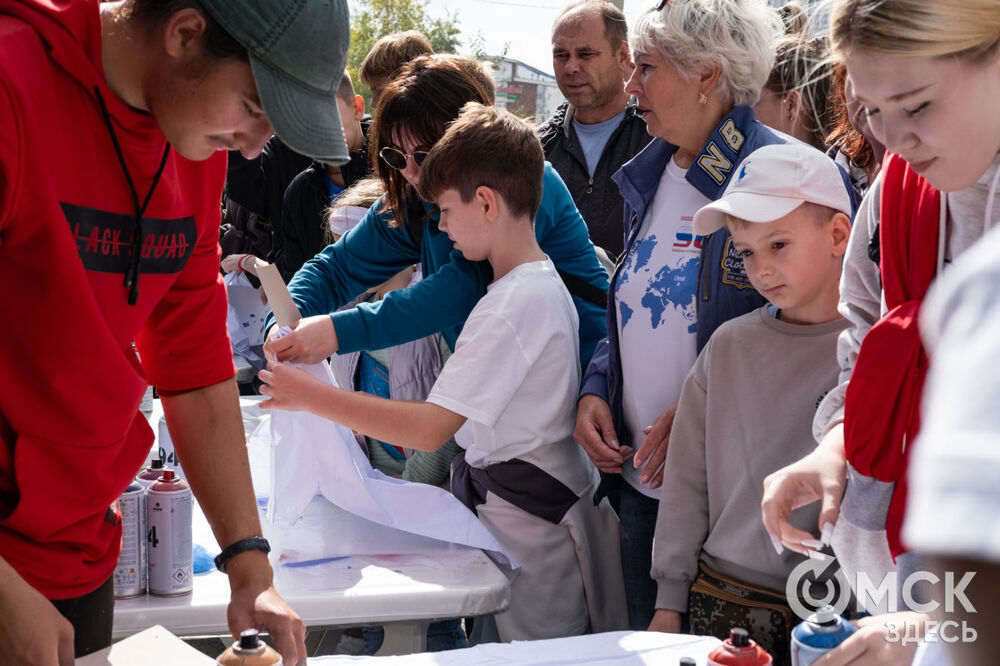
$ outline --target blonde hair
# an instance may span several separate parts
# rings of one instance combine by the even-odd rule
[[[326,243],[330,244],[336,241],[336,235],[333,231],[334,222],[338,212],[348,207],[365,208],[371,208],[385,192],[385,187],[381,179],[375,176],[369,176],[355,182],[341,193],[323,213],[324,221],[324,238]]]
[[[977,61],[992,52],[1000,40],[1000,0],[836,0],[830,18],[831,42],[834,54],[841,57],[856,49],[888,55],[916,57],[936,57],[953,55]]]
[[[761,90],[773,67],[776,41],[784,32],[784,27],[776,12],[762,0],[674,0],[665,4],[661,10],[651,9],[642,14],[635,25],[630,43],[634,55],[658,51],[686,77],[698,74],[703,68],[718,64],[721,70],[716,92],[736,106],[752,106],[759,100]]]

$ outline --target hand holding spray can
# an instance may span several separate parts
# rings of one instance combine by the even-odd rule
[[[240,640],[234,644],[220,655],[215,663],[219,666],[282,666],[282,658],[275,650],[260,640],[257,629],[249,629],[241,632]]]
[[[817,660],[824,654],[838,645],[857,630],[855,626],[838,615],[830,605],[826,605],[811,615],[803,622],[796,626],[792,632],[791,645],[791,656],[793,666],[808,666]]]
[[[151,594],[166,596],[177,596],[189,593],[193,590],[193,563],[192,520],[193,498],[189,485],[178,477],[173,470],[166,469],[156,483],[152,484],[147,491],[147,503],[148,587]]]

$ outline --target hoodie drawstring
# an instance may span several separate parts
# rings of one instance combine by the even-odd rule
[[[99,89],[95,86],[94,90],[100,105],[104,121],[108,129],[122,170],[128,185],[133,200],[134,212],[134,228],[131,240],[130,262],[125,274],[124,286],[129,289],[128,301],[129,305],[135,305],[138,297],[138,285],[143,235],[142,230],[142,218],[154,191],[165,168],[170,150],[170,145],[167,141],[160,164],[145,199],[140,205],[137,191],[128,169],[107,108]]]

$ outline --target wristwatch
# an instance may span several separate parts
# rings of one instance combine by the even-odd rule
[[[227,573],[226,566],[228,560],[241,553],[251,550],[258,550],[268,554],[271,549],[268,541],[263,536],[254,536],[242,539],[226,547],[219,555],[214,558],[214,563],[217,569],[223,573]]]

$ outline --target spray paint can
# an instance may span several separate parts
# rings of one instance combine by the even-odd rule
[[[153,409],[154,392],[152,385],[147,385],[145,392],[141,401],[139,409],[147,419],[151,416]],[[137,350],[135,342],[132,340],[131,345],[132,349],[136,356],[136,359],[141,363],[141,358]]]
[[[707,664],[714,666],[764,666],[772,663],[773,659],[766,651],[750,638],[749,633],[743,628],[733,628],[730,632],[730,636],[719,646],[709,654]]]
[[[827,605],[822,607],[793,629],[791,640],[791,656],[793,666],[808,666],[817,660],[824,654],[838,645],[857,630],[855,626],[838,615],[832,606]]]
[[[147,488],[157,481],[163,473],[165,469],[160,458],[154,458],[148,467],[143,470],[136,476],[135,481],[145,488]]]
[[[161,417],[157,427],[157,441],[158,445],[157,456],[162,462],[165,468],[174,470],[179,475],[183,476],[183,470],[176,454],[169,431],[165,417]]]
[[[259,639],[259,635],[257,629],[249,629],[241,632],[240,640],[224,651],[216,660],[217,666],[282,666],[282,659],[279,653]]]
[[[178,477],[173,470],[167,469],[147,491],[147,541],[148,563],[148,587],[151,594],[166,596],[177,596],[190,593],[193,589],[192,494],[188,484]]]
[[[147,584],[146,519],[145,487],[134,481],[126,489],[118,500],[119,512],[122,519],[122,547],[113,576],[115,598],[121,599],[145,595]]]

